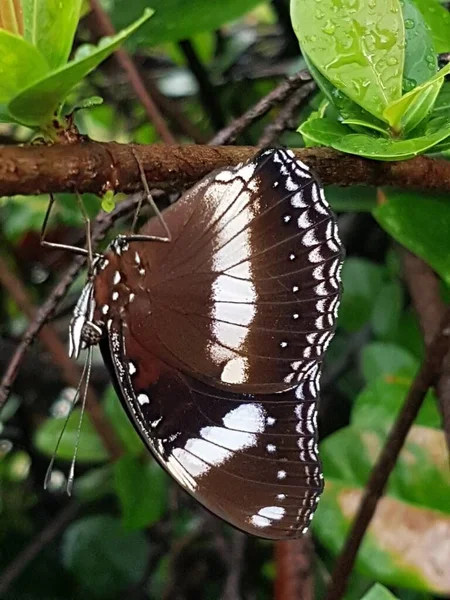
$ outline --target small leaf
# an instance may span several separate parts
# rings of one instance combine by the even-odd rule
[[[49,72],[49,67],[45,59],[39,51],[22,38],[4,30],[0,29],[0,103],[7,103],[21,90],[26,86],[44,76]]]
[[[126,455],[114,464],[115,488],[121,504],[123,524],[127,530],[140,529],[147,527],[159,521],[167,510],[167,493],[168,477],[162,468],[153,460],[148,460],[144,463],[132,456]]]
[[[321,119],[309,120],[302,124],[299,129],[300,133],[317,144],[328,146],[340,151],[382,161],[403,160],[422,154],[450,136],[450,118],[438,117],[431,120],[428,124],[423,136],[404,139],[377,137],[370,135],[353,133],[348,127],[327,119]]]
[[[388,590],[383,586],[377,583],[365,594],[361,600],[396,600],[397,597],[395,596]]]
[[[436,53],[450,52],[450,14],[445,8],[441,6],[437,0],[413,0],[421,12],[425,21],[430,28]]]
[[[382,342],[374,342],[365,346],[362,352],[362,369],[366,381],[371,381],[385,375],[394,375],[402,371],[415,372],[418,368],[418,360],[406,350],[394,344]]]
[[[396,240],[411,251],[425,260],[450,285],[450,255],[449,251],[450,213],[447,197],[425,193],[392,191],[386,191],[386,201],[373,211],[374,216],[382,227]]]
[[[382,267],[363,259],[355,258],[348,258],[344,263],[342,271],[343,293],[339,316],[339,326],[350,332],[356,331],[369,321],[373,310],[373,306],[377,295],[381,290],[383,275],[383,271]]]
[[[315,0],[291,0],[291,17],[294,30],[300,42],[302,51],[306,53],[314,64],[332,84],[355,102],[377,118],[384,120],[383,111],[392,101],[400,98],[402,90],[402,73],[404,61],[404,33],[403,20],[399,0],[378,0],[374,2],[354,2],[349,6],[345,3],[332,0],[320,1],[320,7]]]
[[[8,110],[15,119],[25,125],[32,127],[47,126],[72,88],[111,54],[131,35],[152,16],[152,11],[146,10],[143,16],[137,21],[113,37],[102,39],[94,51],[86,57],[77,61],[72,61],[27,88],[17,95],[8,105]]]
[[[64,534],[63,543],[63,562],[65,566],[74,576],[89,598],[111,598],[126,597],[126,590],[137,584],[143,579],[148,563],[150,550],[143,532],[136,531],[132,532],[125,531],[120,521],[109,516],[98,515],[82,518],[69,526]]]
[[[104,195],[102,199],[101,206],[101,207],[105,212],[109,213],[113,211],[115,207],[116,203],[115,202],[115,194],[112,190],[108,190]]]
[[[80,16],[82,0],[22,0],[24,24],[24,38],[39,50],[45,57],[51,69],[56,69],[67,62]]]
[[[421,121],[432,109],[441,87],[445,76],[450,72],[450,63],[429,79],[387,106],[384,112],[384,116],[391,126],[395,129],[408,131],[418,125]]]
[[[108,460],[109,456],[91,422],[88,414],[84,413],[83,423],[80,435],[79,447],[77,457],[77,461],[96,462],[102,462]],[[34,444],[39,451],[48,456],[53,456],[56,446],[57,441],[64,425],[64,419],[51,418],[43,422],[36,431],[34,439]],[[70,417],[68,422],[56,456],[61,459],[68,460],[72,459],[77,438],[80,415],[80,409],[74,409]]]
[[[433,116],[445,116],[449,114],[450,110],[450,82],[445,81],[436,100],[433,110]]]

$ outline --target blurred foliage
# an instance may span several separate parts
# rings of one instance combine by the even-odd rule
[[[170,100],[203,138],[212,137],[210,107],[199,100],[199,84],[178,41],[189,38],[206,77],[216,91],[225,122],[237,117],[273,88],[281,78],[304,67],[306,61],[320,89],[302,107],[278,142],[292,146],[317,143],[382,160],[405,158],[422,151],[445,152],[450,148],[450,82],[443,82],[449,66],[438,71],[437,53],[450,51],[450,16],[437,0],[361,1],[360,21],[370,15],[382,28],[400,32],[396,42],[377,50],[384,69],[381,76],[363,59],[357,76],[344,60],[331,70],[326,65],[335,58],[330,40],[339,28],[336,44],[348,33],[346,15],[331,9],[353,2],[292,0],[293,23],[306,56],[300,60],[294,33],[283,18],[289,8],[287,0],[259,3],[255,0],[217,2],[174,0],[107,0],[103,2],[118,29],[128,26],[148,8],[155,10],[153,17],[95,48],[84,44],[91,41],[89,14],[78,23],[79,14],[90,12],[81,2],[65,2],[61,11],[54,0],[23,1],[23,25],[7,0],[0,2],[0,135],[7,144],[32,141],[35,129],[46,129],[49,110],[58,105],[61,117],[77,107],[93,106],[73,113],[78,130],[94,139],[146,143],[157,141],[155,130],[132,95],[122,73],[109,61],[84,76],[136,29],[126,46],[134,51],[144,77],[151,78],[165,101]],[[76,407],[68,420],[48,490],[43,491],[44,474],[72,402],[60,374],[40,353],[33,353],[19,376],[14,394],[0,415],[0,572],[42,531],[69,502],[77,503],[78,513],[59,538],[49,543],[11,587],[4,600],[62,600],[136,598],[190,598],[210,600],[221,597],[227,576],[227,555],[234,533],[184,495],[147,454],[104,375],[100,356],[94,355],[93,378],[107,418],[123,447],[123,457],[113,465],[87,414],[83,416],[73,499],[63,494],[81,412]],[[321,598],[370,471],[424,356],[423,338],[404,283],[398,243],[420,256],[440,276],[442,299],[450,300],[450,221],[447,197],[359,186],[348,190],[330,186],[325,193],[339,216],[340,233],[349,252],[342,273],[344,293],[336,336],[330,347],[323,372],[321,430],[327,434],[320,443],[326,487],[313,523],[316,598]],[[449,594],[450,479],[435,392],[430,391],[413,427],[363,545],[345,600],[426,600]],[[39,233],[48,203],[45,196],[0,199],[2,255],[25,285],[34,303],[41,303],[71,257],[39,247]],[[243,598],[271,599],[276,570],[271,542],[246,539],[242,580]],[[49,222],[49,240],[77,243],[84,222],[72,195],[60,194]],[[3,288],[0,292],[2,369],[26,323],[23,316]],[[63,333],[85,275],[78,279],[53,323]],[[277,108],[239,137],[238,143],[256,145],[264,127],[278,115]],[[113,208],[116,198],[83,195],[88,215]],[[166,117],[181,143],[193,141],[176,120]],[[11,59],[9,72],[4,66],[2,51]],[[128,223],[118,223],[114,233],[127,228]],[[382,93],[389,79],[389,95]]]

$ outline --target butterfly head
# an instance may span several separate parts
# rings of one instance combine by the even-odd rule
[[[94,320],[94,315],[96,304],[94,293],[94,280],[100,270],[104,269],[107,264],[107,259],[102,256],[95,258],[92,267],[92,273],[84,287],[74,310],[72,318],[69,325],[69,357],[78,358],[81,350],[91,346],[96,345],[104,334],[105,324],[101,321]]]

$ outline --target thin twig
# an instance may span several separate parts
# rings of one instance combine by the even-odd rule
[[[17,376],[24,355],[27,349],[41,329],[44,324],[51,316],[85,263],[85,257],[77,256],[73,261],[46,301],[39,309],[23,335],[20,343],[17,347],[2,378],[0,385],[0,410],[8,398],[13,384]],[[100,213],[96,218],[94,231],[92,236],[93,248],[101,241],[117,219],[129,213],[136,205],[138,201],[138,197],[131,197],[119,205],[111,214]]]
[[[313,552],[311,540],[309,535],[306,535],[301,538],[289,541],[277,542],[275,546],[275,554],[277,575],[275,585],[275,600],[314,600],[314,583],[312,561]]]
[[[269,146],[276,142],[282,133],[289,127],[298,108],[303,104],[305,100],[316,87],[314,82],[308,82],[291,96],[280,111],[277,117],[267,126],[258,142],[258,146]]]
[[[174,144],[176,141],[154,101],[146,87],[133,60],[127,51],[123,47],[116,50],[114,55],[118,62],[125,72],[134,91],[138,99],[143,106],[150,120],[153,124],[157,132],[163,141],[168,144]],[[116,33],[107,13],[103,9],[99,0],[90,0],[90,4],[98,25],[99,33],[103,36],[112,36]]]
[[[244,555],[247,539],[246,535],[239,531],[234,531],[231,532],[230,547],[226,553],[228,572],[224,589],[222,600],[238,600],[242,597],[241,592],[242,576],[245,564]]]
[[[197,81],[199,88],[199,93],[203,106],[208,114],[212,125],[215,130],[223,128],[225,122],[222,109],[218,99],[218,95],[211,82],[208,73],[198,57],[194,47],[189,40],[181,40],[179,45],[186,58],[191,71]]]
[[[80,508],[78,503],[72,502],[65,507],[51,522],[47,524],[45,528],[36,535],[20,554],[5,568],[0,578],[0,597],[4,598],[7,591],[12,584],[49,543],[54,540],[70,521],[75,518]]]
[[[348,533],[344,547],[336,561],[325,600],[340,600],[344,595],[349,577],[362,541],[396,462],[407,435],[416,417],[428,390],[435,382],[448,349],[450,337],[450,309],[447,309],[438,332],[434,337],[427,349],[425,358],[419,371],[413,382],[395,423],[392,428],[380,455],[372,471],[356,516]]]
[[[402,254],[405,277],[414,307],[417,313],[426,346],[430,343],[437,330],[445,312],[445,305],[440,294],[440,285],[439,278],[425,261],[405,249]],[[436,388],[439,401],[439,407],[442,418],[443,429],[445,434],[448,448],[450,453],[450,351],[444,363]]]
[[[260,100],[240,117],[236,119],[228,126],[214,136],[210,142],[210,145],[220,145],[232,143],[240,133],[241,133],[250,125],[270,111],[272,107],[282,102],[307,82],[311,82],[311,77],[308,71],[300,71],[300,72],[286,79],[267,95]]]

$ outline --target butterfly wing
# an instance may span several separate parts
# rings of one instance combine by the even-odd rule
[[[133,335],[149,352],[161,357],[169,364],[210,384],[249,393],[279,392],[288,389],[298,380],[300,361],[320,360],[333,334],[340,293],[339,273],[342,259],[342,250],[334,218],[319,186],[307,167],[295,159],[291,150],[265,150],[245,165],[216,172],[195,186],[163,215],[174,238],[170,244],[150,244],[139,256],[130,248],[126,270],[134,269],[141,288],[133,305],[133,318],[127,321]],[[155,234],[159,223],[153,218],[144,229],[144,233]]]
[[[316,400],[318,393],[318,367],[313,365],[305,374],[301,385],[286,392],[275,394],[236,394],[215,388],[182,373],[151,355],[130,335],[127,327],[119,320],[109,320],[108,337],[101,342],[101,350],[106,364],[110,366],[117,392],[138,433],[155,457],[183,488],[213,513],[245,532],[271,539],[287,539],[304,533],[308,528],[322,489],[322,478],[316,443]]]

